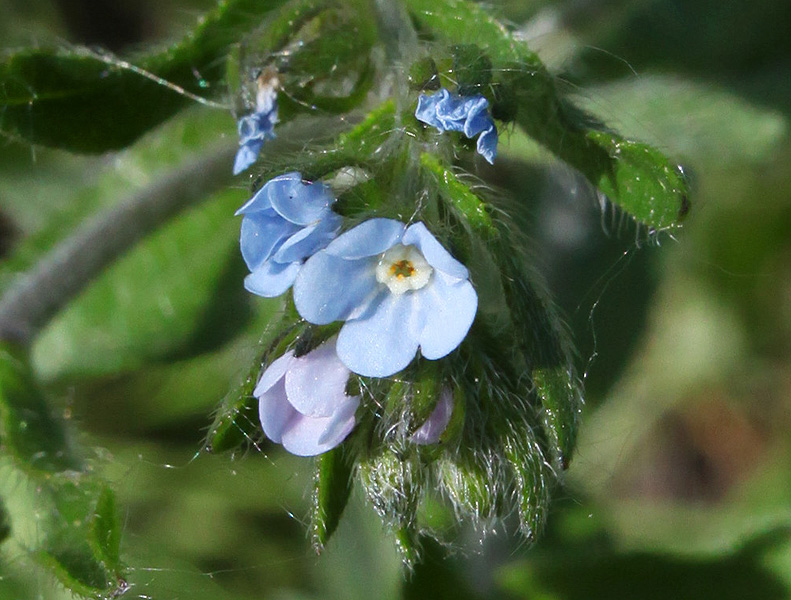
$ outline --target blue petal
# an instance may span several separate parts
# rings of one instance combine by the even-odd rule
[[[436,273],[427,286],[419,291],[423,297],[426,314],[425,324],[419,336],[419,341],[422,355],[428,359],[438,359],[444,357],[456,348],[467,334],[477,311],[477,295],[471,283],[466,280],[462,282],[448,278],[441,273]]]
[[[447,427],[451,419],[453,407],[453,395],[450,389],[446,387],[443,388],[436,406],[429,417],[414,433],[409,439],[414,443],[420,445],[436,444]]]
[[[253,271],[266,260],[267,260],[278,245],[298,231],[298,227],[287,222],[271,211],[258,212],[245,216],[242,221],[240,237],[240,246],[242,255],[249,269]]]
[[[327,244],[335,238],[342,223],[342,218],[328,210],[325,216],[317,223],[303,228],[287,239],[273,255],[273,261],[284,263],[302,261],[327,246]]]
[[[463,127],[463,132],[469,139],[474,137],[491,126],[492,122],[487,110],[488,106],[488,101],[482,96],[477,96],[465,99],[467,110],[467,115]]]
[[[443,130],[442,124],[437,117],[437,107],[439,103],[445,101],[450,93],[444,88],[432,95],[421,94],[419,98],[415,116],[418,120],[441,130]]]
[[[306,355],[295,359],[286,375],[285,387],[289,402],[301,414],[313,417],[329,417],[347,400],[346,386],[350,373],[349,369],[341,362],[336,353],[336,339],[331,339]]]
[[[255,161],[263,145],[263,140],[250,140],[240,146],[235,157],[233,171],[233,175],[237,175],[251,166]]]
[[[338,407],[335,413],[328,417],[308,417],[298,413],[282,436],[282,443],[285,449],[293,454],[301,456],[312,456],[320,454],[334,448],[344,440],[353,429],[355,425],[355,412],[359,403],[359,397],[351,397]]]
[[[251,273],[245,277],[244,286],[248,291],[264,297],[277,297],[284,293],[293,283],[300,269],[300,263],[279,263],[271,261],[266,261]]]
[[[325,324],[348,317],[354,310],[365,306],[376,293],[379,286],[375,273],[376,262],[372,259],[348,260],[328,254],[325,249],[310,257],[301,268],[294,284],[293,296],[295,305],[300,315],[312,324]]]
[[[406,231],[401,242],[404,246],[413,245],[417,247],[426,260],[432,267],[458,279],[467,279],[469,275],[466,267],[451,256],[448,252],[436,239],[428,230],[422,222],[411,225]]]
[[[320,183],[311,183],[305,184],[300,181],[298,185],[285,187],[272,187],[269,196],[273,208],[285,219],[296,224],[305,226],[313,223],[322,217],[326,211],[335,201],[328,187]]]
[[[415,356],[418,346],[418,336],[426,316],[421,303],[420,294],[408,293],[397,295],[387,293],[379,296],[379,302],[371,305],[366,313],[357,319],[346,321],[339,334],[337,344],[337,353],[346,366],[352,371],[363,376],[386,377],[394,374],[406,367]]]
[[[459,131],[463,131],[470,109],[475,107],[476,103],[476,98],[463,98],[455,94],[448,94],[437,106],[437,119],[446,130]]]
[[[253,113],[242,117],[238,120],[237,127],[239,136],[240,144],[245,144],[250,141],[263,141],[264,135],[261,129],[261,124],[257,114]]]
[[[490,164],[493,164],[497,151],[498,136],[496,128],[492,125],[489,129],[485,131],[477,140],[477,152],[483,156]]]
[[[375,218],[366,221],[341,235],[326,247],[327,253],[348,259],[357,259],[381,254],[400,241],[406,226],[402,223],[394,220],[381,218]]]

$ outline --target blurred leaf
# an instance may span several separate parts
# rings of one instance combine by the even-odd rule
[[[233,123],[228,115],[199,108],[189,111],[146,136],[129,149],[112,157],[111,161],[88,157],[78,157],[54,150],[38,150],[34,161],[27,150],[17,148],[8,169],[4,170],[0,185],[4,206],[19,220],[26,235],[6,260],[0,262],[0,292],[4,291],[22,273],[30,269],[47,253],[100,211],[116,205],[131,194],[143,189],[172,169],[216,144],[217,139],[230,132]]]
[[[9,517],[6,511],[5,506],[0,498],[0,545],[10,535],[11,531],[11,526]],[[0,580],[2,580],[2,576],[0,574]]]
[[[750,104],[723,88],[671,76],[645,75],[638,78],[613,83],[586,90],[586,95],[577,98],[583,107],[614,125],[625,134],[653,143],[691,161],[694,168],[703,164],[721,167],[743,161],[760,161],[770,157],[788,130],[788,121],[781,113]]]
[[[342,445],[321,455],[317,459],[317,464],[314,481],[313,499],[311,513],[311,531],[314,548],[317,552],[321,552],[336,529],[349,498],[352,489],[354,464],[354,458],[350,451]]]
[[[16,467],[30,473],[56,472],[79,469],[83,463],[76,455],[64,422],[53,414],[43,394],[33,379],[28,356],[26,351],[6,343],[0,346],[0,436],[3,451],[14,459]]]
[[[687,184],[680,168],[656,150],[644,144],[622,138],[595,121],[560,96],[554,80],[536,54],[511,36],[504,27],[476,5],[458,0],[406,0],[416,23],[432,35],[453,43],[462,41],[479,44],[488,55],[498,78],[493,84],[495,91],[500,84],[503,94],[514,94],[510,101],[517,109],[516,122],[530,135],[563,160],[580,171],[613,202],[640,222],[659,230],[676,226],[688,211]]]
[[[66,148],[74,151],[96,153],[123,147],[191,102],[178,88],[199,96],[214,87],[214,97],[223,91],[220,84],[224,75],[222,60],[233,42],[258,24],[260,18],[281,4],[284,0],[231,0],[219,4],[216,9],[203,17],[195,29],[180,42],[160,51],[134,58],[129,63],[109,54],[83,48],[37,49],[23,50],[8,56],[0,66],[0,86],[4,108],[0,118],[0,132],[23,138],[31,143]]]
[[[137,366],[148,360],[164,356],[181,348],[188,340],[210,304],[227,262],[236,251],[239,224],[230,216],[246,197],[238,190],[228,190],[182,215],[147,239],[110,267],[55,319],[34,344],[34,357],[39,370],[48,378],[71,374],[93,374],[117,372]]]
[[[762,556],[766,552],[765,544],[748,544],[733,554],[707,559],[688,558],[646,551],[619,553],[596,547],[564,548],[562,552],[537,555],[531,560],[511,564],[500,570],[498,579],[503,589],[518,598],[537,598],[572,600],[587,600],[591,598],[631,599],[637,597],[648,600],[698,600],[702,598],[717,598],[725,600],[740,600],[744,598],[759,598],[768,600],[788,598],[789,589],[763,565]]]
[[[3,452],[12,458],[15,471],[35,485],[35,495],[32,503],[22,504],[24,511],[35,524],[37,532],[36,546],[30,548],[36,558],[55,575],[62,584],[74,593],[86,597],[113,594],[126,587],[120,562],[119,549],[121,531],[112,491],[88,470],[84,462],[78,458],[63,421],[52,413],[43,394],[32,378],[27,354],[6,345],[0,349],[0,426]],[[4,494],[19,494],[22,486],[18,485],[4,490]]]

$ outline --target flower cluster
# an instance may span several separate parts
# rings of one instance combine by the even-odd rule
[[[421,94],[419,98],[415,116],[419,121],[436,128],[441,132],[448,131],[462,132],[467,138],[473,138],[480,134],[477,141],[477,150],[491,165],[496,157],[498,137],[496,128],[488,109],[489,104],[486,98],[481,95],[467,96],[462,96],[450,92],[443,88],[432,95]]]
[[[339,444],[354,427],[359,396],[346,396],[346,385],[350,373],[371,377],[389,377],[406,368],[419,350],[425,359],[440,359],[457,348],[469,331],[479,304],[466,267],[453,258],[421,222],[408,225],[392,219],[372,218],[338,236],[342,218],[331,210],[335,200],[325,184],[304,182],[299,173],[287,173],[269,181],[236,213],[244,215],[240,241],[243,256],[251,272],[244,281],[247,290],[266,297],[278,296],[293,286],[294,304],[301,317],[313,325],[344,321],[338,336],[299,358],[290,351],[269,364],[253,393],[259,399],[261,424],[267,436],[293,453],[303,455],[319,454]],[[452,403],[450,392],[442,394],[432,414],[411,438],[414,444],[437,443],[450,418]]]
[[[233,170],[234,175],[241,173],[254,163],[265,141],[275,137],[274,130],[278,115],[276,90],[278,83],[276,72],[270,69],[262,72],[257,81],[256,107],[254,112],[239,119],[238,124],[239,142],[240,146],[235,158]]]

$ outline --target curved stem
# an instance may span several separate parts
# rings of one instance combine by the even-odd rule
[[[19,281],[8,290],[0,301],[0,340],[13,340],[28,345],[39,330],[89,282],[109,264],[153,230],[184,208],[228,184],[231,177],[231,166],[236,146],[224,144],[209,153],[194,160],[129,196],[110,209],[85,224],[60,244]]]

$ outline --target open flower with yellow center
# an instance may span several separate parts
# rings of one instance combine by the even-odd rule
[[[343,234],[307,260],[298,273],[294,286],[294,302],[301,316],[313,324],[326,324],[339,320],[345,321],[337,339],[337,355],[351,371],[364,376],[385,377],[398,372],[410,363],[419,349],[426,359],[439,359],[453,351],[467,334],[477,312],[477,295],[470,281],[467,269],[450,255],[421,222],[408,226],[395,220],[377,218],[365,222]]]

